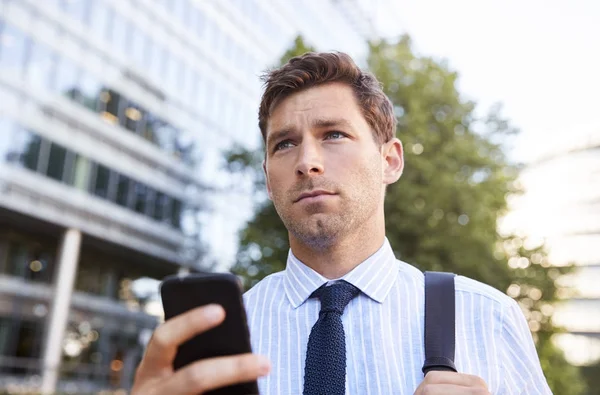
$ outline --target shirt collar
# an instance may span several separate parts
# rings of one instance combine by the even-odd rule
[[[377,302],[382,303],[396,280],[395,272],[399,269],[392,249],[387,238],[380,249],[340,279],[346,281],[359,288],[361,292]],[[307,266],[294,256],[291,249],[288,254],[284,285],[287,296],[294,309],[305,302],[316,289],[329,281],[329,280]]]

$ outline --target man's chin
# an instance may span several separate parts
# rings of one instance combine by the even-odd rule
[[[322,214],[315,214],[301,222],[294,222],[293,226],[288,227],[288,229],[293,236],[300,242],[314,249],[325,249],[335,243],[342,231],[342,223],[332,218],[328,215]]]

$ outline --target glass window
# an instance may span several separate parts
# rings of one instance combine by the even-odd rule
[[[213,83],[207,78],[200,78],[199,84],[198,91],[199,89],[198,96],[198,100],[195,104],[194,102],[196,111],[204,117],[207,117],[208,111],[207,109],[210,95],[211,94],[210,90]]]
[[[146,54],[147,50],[147,38],[145,34],[138,28],[132,25],[131,29],[132,41],[132,47],[130,52],[132,55],[133,60],[138,66],[146,68],[147,64]]]
[[[13,241],[8,243],[8,274],[18,277],[28,279],[34,281],[49,283],[52,279],[54,267],[53,262],[53,255],[44,247],[36,243],[32,244],[27,242]]]
[[[117,186],[116,203],[124,207],[129,207],[129,196],[131,181],[129,178],[123,175],[118,176]]]
[[[62,4],[63,0],[48,0],[44,2],[50,7],[59,8],[63,7],[62,6]]]
[[[20,102],[24,99],[18,92],[11,89],[7,87],[0,87],[0,103],[2,103],[3,110],[10,112],[10,110],[18,107]]]
[[[182,97],[184,101],[190,103],[192,98],[192,94],[197,80],[193,69],[190,65],[184,64],[183,67],[183,72],[181,77],[183,81],[182,82],[182,87],[180,91]]]
[[[154,202],[153,218],[159,221],[168,220],[170,217],[170,210],[171,198],[163,193],[161,192],[157,192]]]
[[[86,24],[89,18],[90,6],[90,0],[63,0],[63,7],[64,11],[74,19],[82,23],[82,24]]]
[[[215,112],[217,111],[216,104],[219,94],[219,90],[214,83],[214,82],[209,80],[207,83],[207,87],[205,93],[206,95],[205,100],[205,105],[203,109],[205,116],[212,120],[213,120],[215,116]]]
[[[110,41],[116,51],[127,55],[128,39],[129,22],[121,15],[117,12],[114,12],[112,20],[112,26],[111,30]]]
[[[125,106],[123,120],[122,125],[127,129],[135,133],[142,133],[143,114],[143,110],[133,102],[129,101]]]
[[[170,12],[173,12],[173,4],[172,0],[158,0],[158,1],[163,8],[164,6],[164,9]]]
[[[228,61],[232,61],[233,59],[233,49],[234,43],[231,38],[227,35],[223,34],[221,41],[222,52],[224,56]]]
[[[190,86],[188,92],[188,98],[187,100],[189,105],[194,109],[196,109],[198,105],[200,90],[200,78],[196,71],[192,69],[191,72],[191,77],[190,75],[191,81]]]
[[[17,126],[18,130],[14,141],[13,150],[9,155],[9,160],[17,162],[29,169],[34,171],[38,170],[38,166],[42,143],[42,139],[37,135]]]
[[[126,100],[119,93],[109,89],[101,94],[101,110],[104,110],[101,114],[103,118],[107,121],[112,124],[118,124],[120,119],[122,119],[121,113],[124,105],[126,105]]]
[[[236,65],[243,69],[244,67],[243,63],[244,61],[244,51],[242,47],[239,44],[235,43],[233,47],[234,47],[233,52],[234,52],[233,56],[233,60]]]
[[[53,254],[39,247],[34,246],[32,255],[29,262],[26,273],[26,278],[32,281],[47,283],[51,283],[52,279],[54,266],[53,263]]]
[[[178,84],[178,74],[180,71],[180,62],[172,53],[168,53],[167,62],[167,68],[166,73],[165,84],[167,85],[167,89],[174,93],[177,92]]]
[[[25,361],[39,358],[41,354],[44,329],[44,323],[40,320],[33,320],[29,318],[20,316],[17,312],[18,316],[0,317],[0,354],[8,357],[21,358]],[[0,374],[5,374],[15,376],[31,376],[39,373],[39,368],[33,364],[17,364],[0,367]],[[19,298],[14,298],[10,304],[17,306],[25,302],[25,301]]]
[[[62,181],[63,179],[66,158],[67,150],[63,147],[54,143],[51,143],[48,164],[46,171],[47,176],[58,181]]]
[[[76,159],[77,155],[73,152],[69,150],[67,150],[63,175],[62,181],[69,185],[73,185],[75,176],[75,171]]]
[[[181,227],[182,202],[181,201],[177,199],[173,199],[172,201],[171,214],[171,224],[176,228],[180,229]]]
[[[233,109],[232,99],[227,100],[228,96],[226,95],[226,91],[223,91],[223,95],[221,95],[221,102],[219,106],[221,110],[221,114],[218,116],[221,121],[221,125],[230,133],[232,128],[232,119],[231,112]]]
[[[148,187],[141,183],[137,182],[133,182],[133,209],[137,212],[143,214],[145,213],[147,208],[148,192],[149,191]]]
[[[161,45],[156,42],[151,41],[149,45],[149,60],[148,69],[151,76],[156,79],[161,79],[162,76],[163,64],[165,60],[164,55],[164,50]]]
[[[190,33],[194,34],[195,32],[196,23],[198,15],[196,11],[196,6],[192,3],[191,2],[188,6],[187,15],[186,26],[190,31]]]
[[[167,152],[172,153],[176,151],[176,141],[178,134],[179,136],[180,131],[169,124],[164,123],[162,127],[158,130],[157,140],[160,147]]]
[[[15,151],[15,142],[17,126],[15,122],[7,118],[0,117],[0,163],[5,160],[9,162],[16,162],[18,159],[18,155]]]
[[[1,237],[0,238],[0,273],[6,273],[7,267],[6,268],[7,263],[8,243],[9,242]]]
[[[90,173],[91,169],[91,165],[90,161],[86,158],[80,155],[76,155],[74,162],[74,172],[72,185],[76,188],[83,191],[87,191],[89,186]]]
[[[110,170],[106,167],[100,164],[96,164],[96,171],[94,183],[92,193],[97,196],[103,198],[107,198],[108,196],[110,180]]]
[[[107,262],[101,261],[93,254],[89,254],[83,253],[77,268],[77,271],[74,288],[77,290],[102,296],[109,296],[109,286],[110,278],[112,274],[110,270],[107,270]]]
[[[223,107],[222,109],[221,105],[222,101],[223,89],[216,84],[214,90],[214,95],[210,98],[209,109],[209,115],[214,122],[219,124],[221,121]]]
[[[156,191],[151,188],[147,187],[146,200],[146,208],[144,212],[147,216],[152,217],[154,217],[154,212],[156,196]]]
[[[252,57],[249,52],[245,52],[244,55],[244,62],[242,63],[245,70],[247,70],[249,74],[249,76],[254,76],[254,66],[252,63]]]
[[[176,157],[177,157],[186,164],[193,165],[194,140],[191,134],[187,131],[181,131],[177,136],[175,142],[176,148],[174,153]]]
[[[194,11],[196,15],[194,19],[195,28],[194,29],[198,37],[202,37],[205,33],[205,26],[206,24],[204,16],[201,10],[196,7],[193,7]]]
[[[45,89],[51,89],[54,81],[54,71],[56,59],[55,54],[44,44],[38,41],[32,44],[27,69],[27,78],[28,82],[35,86]]]
[[[7,269],[7,273],[10,275],[20,277],[24,277],[26,270],[27,263],[28,259],[28,251],[26,247],[23,243],[15,242],[9,242],[8,250]]]
[[[112,15],[112,9],[108,8],[106,3],[102,1],[90,1],[90,15],[94,16],[90,18],[90,22],[89,26],[99,37],[104,38],[108,37],[109,29],[109,20]]]
[[[253,0],[246,0],[243,4],[245,5],[244,13],[250,21],[256,21],[254,20],[256,13],[256,11],[257,7]]]
[[[3,28],[0,32],[0,73],[4,74],[22,75],[25,65],[28,49],[31,44],[31,39],[22,32],[9,24],[5,24]]]
[[[189,14],[189,7],[188,0],[173,0],[173,11],[177,19],[178,19],[182,22],[184,26],[189,26],[190,21]]]
[[[168,134],[169,127],[165,122],[154,115],[150,113],[146,113],[145,125],[144,130],[142,136],[147,140],[159,145],[161,148],[168,144],[167,142],[168,138],[165,138],[165,135]]]
[[[80,97],[80,91],[78,85],[80,74],[79,68],[68,58],[62,55],[58,60],[56,70],[56,79],[54,87],[59,94],[67,96],[73,99]]]
[[[81,75],[80,86],[81,92],[79,100],[80,104],[91,110],[95,112],[98,111],[100,98],[101,86],[100,82],[89,72],[83,72]]]
[[[213,21],[209,19],[205,19],[205,39],[210,48],[214,48],[214,43],[213,41],[216,36],[215,32],[216,28],[216,27]]]

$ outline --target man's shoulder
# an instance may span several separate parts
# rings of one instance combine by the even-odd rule
[[[484,283],[462,275],[457,275],[455,279],[455,290],[458,295],[463,296],[475,296],[484,298],[489,300],[491,304],[496,304],[501,307],[507,307],[514,303],[514,300],[504,293],[491,286]],[[415,282],[424,290],[424,273],[416,267],[408,263],[398,260],[400,267],[400,273],[406,282],[407,278]]]
[[[278,289],[283,283],[284,276],[285,272],[281,271],[269,275],[260,280],[260,281],[247,291],[243,295],[245,301],[247,302],[255,298],[266,291],[272,291]]]
[[[468,296],[476,296],[488,299],[491,303],[499,305],[501,307],[507,307],[514,303],[514,300],[504,293],[489,285],[462,275],[457,275],[455,279],[455,289],[457,293]]]

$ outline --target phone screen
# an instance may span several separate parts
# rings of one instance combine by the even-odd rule
[[[229,274],[222,274],[191,274],[182,276],[176,275],[165,278],[161,284],[161,296],[166,320],[200,306],[214,303],[220,305],[225,309],[226,317],[222,324],[194,337],[180,346],[174,361],[173,368],[177,370],[191,363],[202,359],[246,353],[251,352],[250,339],[242,297],[242,291],[236,276]],[[210,394],[229,395],[246,394],[259,394],[256,382],[232,386],[210,392]]]

